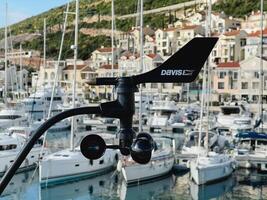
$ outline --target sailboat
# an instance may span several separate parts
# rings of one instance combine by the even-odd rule
[[[154,179],[168,175],[171,171],[174,163],[175,151],[175,142],[173,138],[161,137],[157,138],[154,138],[157,147],[153,150],[151,159],[149,163],[145,164],[139,164],[133,161],[133,159],[129,157],[122,159],[121,160],[118,164],[118,165],[117,169],[122,172],[123,177],[127,185],[128,184],[133,184],[141,182],[145,182]]]
[[[79,180],[85,178],[103,174],[110,171],[114,168],[117,163],[118,158],[118,154],[116,150],[108,149],[104,155],[100,159],[96,160],[89,160],[83,156],[80,150],[80,147],[75,147],[74,141],[75,123],[75,118],[72,118],[72,124],[70,142],[70,148],[49,155],[44,157],[40,163],[39,172],[39,179],[42,186],[52,185],[64,183],[70,181]],[[74,67],[73,90],[73,100],[72,98],[73,107],[75,107],[76,89],[76,64],[78,53],[78,32],[79,10],[79,0],[76,0],[75,35],[75,43],[73,47],[74,53]],[[107,144],[114,144],[115,135],[107,135],[103,136]],[[65,17],[65,25],[67,21]]]
[[[221,179],[225,178],[231,175],[234,169],[234,160],[229,156],[225,154],[216,153],[216,152],[209,151],[209,144],[208,146],[209,140],[208,141],[209,124],[206,129],[206,135],[205,140],[206,151],[204,155],[198,155],[197,159],[192,160],[190,163],[190,171],[191,177],[196,184],[199,185],[205,184],[211,182],[217,181]],[[206,65],[205,65],[203,83],[206,82],[208,90],[206,98],[204,98],[204,91],[202,94],[202,110],[201,117],[203,117],[204,99],[208,100],[206,105],[207,111],[207,118],[209,118],[209,105],[210,93],[209,95],[210,89],[210,73],[209,60]],[[206,35],[209,36],[210,34],[211,11],[211,1],[209,1],[208,12],[207,25],[207,29]],[[200,133],[202,132],[202,128],[200,126]],[[203,87],[203,92],[205,88]],[[207,78],[206,76],[207,73]]]

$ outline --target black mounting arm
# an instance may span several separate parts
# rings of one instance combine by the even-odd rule
[[[137,137],[132,128],[133,115],[135,110],[134,97],[134,93],[138,91],[137,85],[143,83],[155,82],[159,83],[190,82],[194,81],[219,38],[194,38],[183,47],[160,66],[151,71],[138,75],[130,77],[108,78],[98,78],[90,82],[91,85],[115,85],[118,98],[114,101],[100,104],[98,107],[86,107],[71,109],[54,116],[41,125],[31,137],[17,157],[15,161],[1,179],[0,188],[0,195],[2,193],[15,173],[37,141],[49,128],[58,122],[66,118],[78,115],[91,114],[99,114],[103,117],[120,118],[119,145],[117,146],[106,146],[105,143],[101,137],[96,135],[89,137],[91,135],[86,136],[81,143],[81,151],[86,158],[93,159],[101,158],[106,148],[119,148],[123,155],[131,155],[134,160],[139,163],[144,164],[150,160],[154,142],[151,136],[145,133],[139,133]],[[133,143],[133,141],[136,136],[136,139]]]

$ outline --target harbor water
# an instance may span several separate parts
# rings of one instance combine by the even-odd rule
[[[189,181],[189,173],[178,175],[171,175],[149,183],[127,187],[123,181],[119,181],[114,173],[110,173],[89,179],[82,180],[58,186],[40,188],[38,181],[38,172],[33,176],[33,171],[25,173],[17,174],[12,180],[10,184],[0,199],[3,200],[9,200],[13,199],[26,200],[38,199],[43,200],[61,199],[84,200],[116,199],[121,200],[140,200],[159,199],[163,200],[200,199],[204,200],[209,199],[267,199],[267,175],[260,175],[255,172],[251,172],[243,170],[237,170],[234,175],[220,182],[208,185],[198,186],[191,181]]]
[[[127,186],[124,181],[120,178],[118,173],[114,171],[107,174],[91,178],[54,186],[42,187],[41,189],[38,178],[38,170],[34,170],[22,173],[16,174],[9,185],[4,192],[0,199],[3,200],[30,200],[34,199],[44,200],[61,199],[84,200],[88,199],[93,200],[107,199],[130,200],[136,200],[159,199],[163,200],[198,199],[204,200],[209,199],[267,199],[267,174],[259,174],[255,171],[243,170],[238,169],[230,178],[211,184],[199,186],[190,180],[190,173],[175,174],[171,174],[156,180],[132,186]],[[63,132],[61,133],[50,133],[48,136],[48,142],[58,148],[63,148],[67,146],[69,136],[68,132]],[[180,134],[170,134],[175,137],[178,146],[182,146],[183,142],[184,136]],[[64,166],[61,167],[64,171]]]

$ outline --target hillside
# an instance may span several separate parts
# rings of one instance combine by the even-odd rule
[[[214,4],[213,10],[220,11],[224,11],[227,15],[235,17],[244,18],[244,16],[250,13],[254,10],[260,10],[260,0],[220,0],[215,6]],[[264,10],[267,10],[267,0],[264,0]]]
[[[61,35],[60,31],[63,25],[63,14],[66,9],[66,5],[52,9],[39,15],[29,18],[10,27],[12,36],[24,34],[39,34],[40,38],[33,37],[33,40],[24,41],[23,45],[23,49],[32,49],[42,51],[43,42],[42,41],[43,19],[46,18],[47,24],[47,56],[53,58],[57,58],[59,44]],[[111,30],[111,25],[110,17],[111,13],[111,0],[80,0],[80,28],[95,29],[100,29]],[[110,46],[110,39],[109,34],[97,35],[97,34],[89,36],[82,33],[80,33],[79,38],[79,58],[83,59],[87,59],[95,48],[102,46]],[[115,9],[116,16],[119,16],[127,14],[136,13],[138,0],[116,0]],[[153,15],[155,16],[149,15],[145,16],[144,21],[145,24],[155,28],[165,28],[171,19],[163,14]],[[63,59],[71,56],[73,52],[69,48],[74,37],[73,28],[74,30],[73,24],[74,16],[69,14],[68,27],[68,32],[65,38],[65,45],[63,53]],[[159,0],[155,1],[151,0],[144,0],[144,9],[148,10],[185,2],[192,0]],[[131,18],[122,20],[116,19],[116,29],[119,30],[128,31],[136,22],[136,18]],[[71,3],[70,7],[70,11],[75,11],[74,3]],[[14,42],[14,48],[18,48],[19,44]],[[0,38],[3,38],[3,31],[0,31]]]
[[[87,31],[81,31],[79,37],[79,58],[83,59],[87,59],[93,50],[101,46],[110,46],[110,33],[107,31],[111,29],[111,23],[110,19],[111,11],[111,0],[80,0],[80,29],[95,30],[102,30],[103,34],[97,32],[99,31],[89,31],[89,33],[96,32],[93,34],[83,34]],[[27,19],[11,26],[11,32],[13,36],[24,34],[34,34],[34,37],[23,42],[23,49],[32,49],[42,51],[43,41],[42,42],[43,19],[46,18],[47,22],[47,56],[53,58],[57,57],[61,33],[60,31],[63,25],[63,14],[66,8],[66,5],[52,9],[39,15]],[[225,13],[234,17],[242,17],[254,10],[259,10],[259,0],[255,4],[255,0],[220,0],[213,6],[213,10],[220,11],[224,11]],[[171,23],[177,20],[174,13],[170,12],[166,14],[154,14],[144,16],[144,24],[155,28],[166,28],[168,23]],[[116,16],[120,16],[135,13],[137,9],[138,0],[115,0],[115,12]],[[63,59],[72,56],[73,52],[69,48],[72,43],[74,37],[73,28],[74,30],[73,23],[74,16],[69,14],[68,27],[68,31],[65,38],[65,44],[63,54]],[[144,0],[144,10],[148,10],[176,4],[191,1],[189,0]],[[136,18],[128,18],[122,20],[116,19],[116,30],[128,31],[136,22]],[[70,11],[74,11],[74,4],[71,2]],[[19,43],[14,42],[14,48],[18,48]],[[0,30],[0,38],[3,38],[3,31]],[[39,34],[39,38],[35,36]]]

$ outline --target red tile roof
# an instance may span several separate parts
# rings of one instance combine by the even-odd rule
[[[133,53],[129,51],[126,51],[122,53],[121,58],[124,57],[126,57],[128,59],[131,57],[135,57],[136,58],[140,57],[140,54],[135,52],[133,55]]]
[[[80,71],[85,72],[94,72],[94,70],[90,67],[88,66],[84,68]]]
[[[187,30],[194,29],[198,27],[198,25],[189,25],[191,26],[187,25],[183,27],[182,30]]]
[[[105,53],[112,52],[112,49],[111,47],[105,47],[103,48],[99,48],[96,50],[102,53]],[[115,51],[118,49],[114,48],[113,49]]]
[[[212,32],[211,35],[213,37],[217,37],[221,35],[220,33],[216,32]]]
[[[259,30],[254,32],[253,32],[248,35],[248,37],[260,37],[261,31]],[[266,27],[263,31],[263,35],[267,35],[267,29]]]
[[[63,69],[66,70],[73,70],[74,68],[74,66],[72,65],[68,65]],[[83,69],[86,65],[77,65],[76,69],[79,70]]]
[[[112,69],[112,65],[110,64],[106,64],[101,66],[100,65],[100,69],[109,69],[107,70]],[[114,69],[118,69],[118,65],[116,63],[114,66]]]
[[[234,30],[232,31],[226,32],[222,35],[229,36],[234,36],[240,34],[240,30]]]
[[[147,56],[153,59],[158,55],[156,54],[147,54]]]
[[[170,28],[165,29],[162,31],[169,32],[177,30],[177,28],[172,27]]]
[[[240,66],[239,62],[225,62],[223,63],[219,63],[217,66],[217,67],[222,68],[235,68],[240,67]]]

